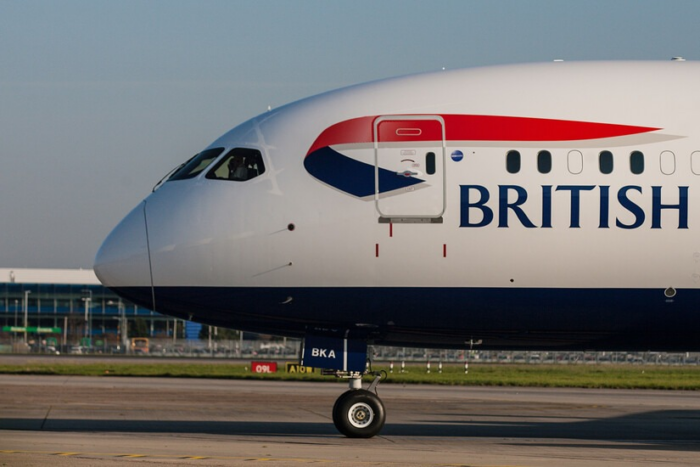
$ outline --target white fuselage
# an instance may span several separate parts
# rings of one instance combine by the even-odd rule
[[[217,162],[238,147],[260,152],[265,172],[245,181],[210,179],[206,175],[166,182],[116,228],[99,252],[94,269],[104,284],[156,310],[212,323],[262,330],[269,320],[271,332],[301,335],[312,326],[373,327],[380,341],[401,325],[402,310],[411,315],[395,342],[410,343],[411,331],[426,330],[433,337],[417,339],[415,343],[438,345],[446,328],[457,334],[453,341],[517,333],[543,331],[567,334],[567,342],[591,346],[596,339],[623,333],[639,335],[677,312],[666,333],[698,325],[700,266],[700,62],[565,63],[558,62],[442,72],[385,80],[326,93],[262,114],[217,139],[209,148],[224,148]],[[316,300],[298,303],[311,291],[351,304],[335,317],[333,303],[321,314]],[[579,293],[601,297],[578,304],[567,303],[566,296]],[[597,335],[578,341],[570,337],[580,328]],[[638,304],[643,303],[642,321],[632,324]],[[625,320],[611,319],[607,328],[604,313],[619,313]],[[395,297],[411,294],[415,308]],[[429,295],[416,300],[415,289]],[[569,320],[554,319],[569,312]],[[401,309],[387,311],[393,302]]]

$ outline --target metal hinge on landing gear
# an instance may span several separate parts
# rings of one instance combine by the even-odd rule
[[[366,390],[378,394],[377,387],[382,378],[386,379],[388,375],[384,370],[376,372],[367,371],[363,373],[357,372],[347,372],[336,370],[322,370],[322,375],[329,376],[334,376],[341,379],[348,379],[350,382],[350,389],[360,389],[361,387],[362,377],[366,375],[372,375],[374,378]]]
[[[339,370],[322,369],[321,374],[324,376],[335,376],[342,379],[351,379],[360,378],[368,372],[351,372]]]
[[[372,382],[367,389],[368,391],[372,392],[372,391],[376,394],[378,394],[377,389],[377,387],[382,377],[386,377],[387,375],[385,371],[380,371],[382,372],[376,372],[372,373],[374,377],[373,381]]]

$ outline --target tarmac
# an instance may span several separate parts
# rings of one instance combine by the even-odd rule
[[[162,378],[33,376],[0,375],[0,466],[122,466],[135,463],[198,466],[300,465],[317,463],[345,466],[587,466],[700,465],[700,395],[696,392],[428,386],[379,384],[379,393],[387,409],[387,422],[381,434],[373,439],[347,439],[338,433],[331,422],[331,409],[336,398],[346,390],[346,383],[325,383]]]

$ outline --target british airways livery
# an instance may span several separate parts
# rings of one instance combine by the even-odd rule
[[[115,228],[96,255],[95,272],[103,283],[121,296],[159,312],[212,325],[304,338],[303,362],[349,379],[351,388],[334,404],[333,419],[340,432],[351,437],[374,437],[386,420],[382,401],[374,394],[378,380],[361,390],[361,376],[366,373],[367,344],[448,348],[648,350],[685,351],[700,349],[700,63],[675,60],[666,62],[560,62],[469,69],[416,75],[362,84],[311,97],[265,113],[234,128],[177,169]]]

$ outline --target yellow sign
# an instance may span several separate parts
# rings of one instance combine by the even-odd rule
[[[289,373],[305,373],[307,374],[314,373],[314,369],[313,367],[309,367],[303,366],[297,363],[291,362],[287,362],[286,365],[286,372]]]

